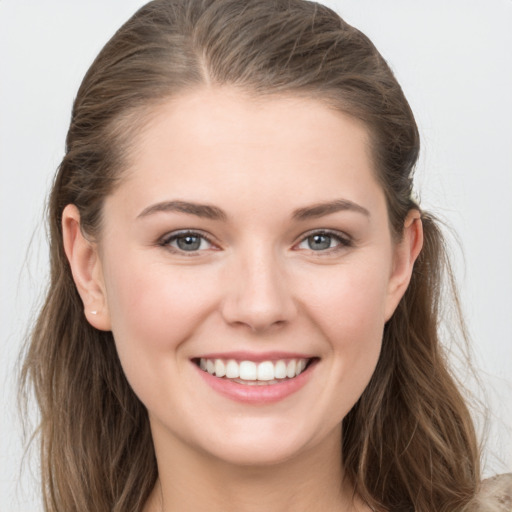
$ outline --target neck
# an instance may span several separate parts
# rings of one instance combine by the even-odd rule
[[[159,473],[159,480],[146,507],[144,512],[195,512],[202,509],[211,512],[289,512],[315,511],[330,512],[353,512],[366,510],[355,502],[352,487],[343,478],[340,433],[336,430],[327,442],[303,452],[299,457],[271,465],[243,466],[233,464],[194,450],[185,445],[172,443],[172,451],[155,444]]]

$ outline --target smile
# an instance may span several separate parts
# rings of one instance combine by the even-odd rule
[[[315,373],[315,368],[319,366],[320,358],[306,354],[293,354],[280,352],[252,354],[247,352],[232,352],[228,353],[205,354],[191,360],[201,380],[214,392],[228,399],[250,405],[266,405],[281,401],[298,392],[310,381]]]
[[[205,372],[213,376],[232,380],[240,384],[252,385],[273,384],[283,380],[292,379],[300,375],[306,368],[311,360],[306,358],[281,359],[274,361],[269,360],[257,362],[247,360],[237,361],[233,359],[223,359],[217,358],[213,359],[203,358],[199,358],[199,367]]]

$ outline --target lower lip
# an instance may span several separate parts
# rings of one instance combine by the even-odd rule
[[[216,377],[202,370],[193,363],[200,375],[211,388],[218,393],[232,400],[244,403],[257,404],[268,404],[278,402],[299,391],[308,381],[316,365],[316,361],[313,361],[299,376],[272,384],[266,384],[247,385],[238,383],[229,379]]]

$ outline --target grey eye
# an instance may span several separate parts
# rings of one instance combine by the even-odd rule
[[[170,235],[162,241],[162,245],[178,252],[185,252],[192,253],[210,249],[212,246],[211,242],[204,236],[198,233],[188,232],[179,232]]]
[[[317,231],[305,236],[297,246],[298,249],[317,252],[325,252],[329,254],[338,249],[341,249],[352,246],[352,240],[345,235],[336,233],[332,233],[329,231]]]
[[[199,249],[203,240],[201,237],[192,235],[185,235],[176,238],[176,244],[179,249],[185,251],[195,251]]]
[[[325,250],[331,248],[333,241],[333,237],[327,234],[316,234],[310,236],[306,238],[307,244],[309,249],[317,251],[321,250]]]

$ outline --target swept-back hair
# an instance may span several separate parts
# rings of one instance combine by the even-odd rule
[[[418,131],[411,109],[390,68],[369,39],[327,7],[301,0],[156,0],[141,8],[107,43],[86,74],[75,101],[63,159],[54,182],[48,208],[51,260],[51,276],[47,297],[30,340],[22,376],[24,386],[32,385],[40,409],[41,421],[39,432],[43,492],[46,511],[140,512],[157,479],[157,467],[146,410],[128,384],[121,367],[111,333],[98,331],[88,324],[63,249],[61,219],[63,208],[72,202],[80,209],[81,229],[93,239],[100,233],[104,198],[114,190],[129,161],[134,139],[160,103],[194,88],[231,86],[255,95],[303,94],[362,121],[369,130],[375,174],[385,193],[392,234],[399,241],[407,213],[420,207],[411,200],[412,177],[419,150]],[[413,270],[411,285],[385,328],[381,356],[374,374],[362,396],[342,423],[343,465],[356,490],[374,510],[414,510],[418,512],[451,512],[462,510],[472,500],[480,475],[478,446],[469,412],[447,365],[438,334],[442,277],[448,267],[443,239],[433,216],[421,211],[425,244]]]

